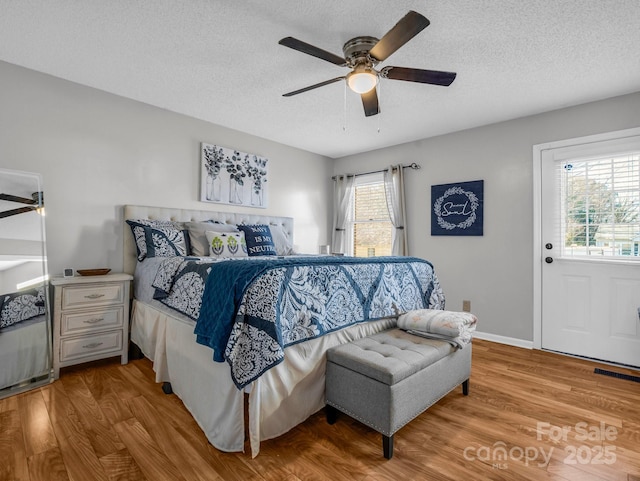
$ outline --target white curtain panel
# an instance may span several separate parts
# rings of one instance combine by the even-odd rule
[[[334,216],[332,240],[332,253],[347,253],[347,247],[345,244],[346,234],[345,230],[350,220],[351,214],[351,206],[352,202],[355,176],[342,175],[335,178],[334,183]]]
[[[397,256],[408,255],[408,247],[406,229],[406,215],[404,185],[403,166],[400,164],[396,165],[391,165],[384,173],[385,194],[391,222],[394,227],[394,232],[392,248],[392,254]]]

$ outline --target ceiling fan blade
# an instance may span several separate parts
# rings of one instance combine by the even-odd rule
[[[35,207],[22,207],[16,209],[0,212],[0,219],[19,214],[29,212],[35,210]]]
[[[16,196],[8,194],[0,193],[0,200],[26,204],[30,205],[37,204],[35,203],[37,202],[32,199]]]
[[[346,77],[339,77],[332,79],[316,84],[307,87],[294,91],[283,94],[284,97],[288,97],[302,93],[311,90],[327,85],[331,84],[344,79]]]
[[[453,72],[438,71],[399,67],[390,67],[392,66],[383,68],[380,76],[391,79],[446,86],[449,86],[454,80],[457,74]]]
[[[368,92],[361,94],[361,96],[365,113],[365,116],[369,117],[380,113],[379,105],[376,88],[374,87]]]
[[[383,36],[369,52],[371,56],[380,61],[384,61],[386,59],[430,24],[429,20],[422,15],[414,11],[409,11],[394,27]]]
[[[290,48],[324,60],[339,66],[346,66],[346,60],[341,57],[304,42],[292,37],[285,37],[279,41],[279,44]]]

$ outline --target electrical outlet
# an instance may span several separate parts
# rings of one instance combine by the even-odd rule
[[[462,310],[465,312],[471,312],[471,301],[469,300],[463,300],[462,305]]]

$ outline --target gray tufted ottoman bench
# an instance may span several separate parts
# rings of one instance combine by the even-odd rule
[[[471,369],[471,345],[461,349],[454,348],[448,342],[423,338],[395,328],[327,350],[326,383],[327,421],[331,424],[335,423],[338,410],[358,420],[382,434],[384,458],[390,459],[393,454],[393,434],[460,384],[464,395],[468,395],[468,381]]]

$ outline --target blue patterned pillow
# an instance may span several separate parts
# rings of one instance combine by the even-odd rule
[[[270,229],[268,225],[257,224],[255,225],[237,225],[238,229],[244,232],[248,255],[253,256],[277,255]]]
[[[0,328],[7,327],[19,322],[41,315],[45,314],[45,303],[44,286],[34,288],[0,296]]]
[[[182,229],[181,223],[171,221],[143,220],[126,220],[127,224],[131,227],[137,248],[138,260],[141,261],[148,257],[161,257],[184,256],[189,255],[189,239],[187,231]]]
[[[224,232],[206,231],[205,234],[208,242],[209,248],[208,254],[212,257],[222,258],[239,257],[247,257],[247,248],[244,235],[242,232]]]

